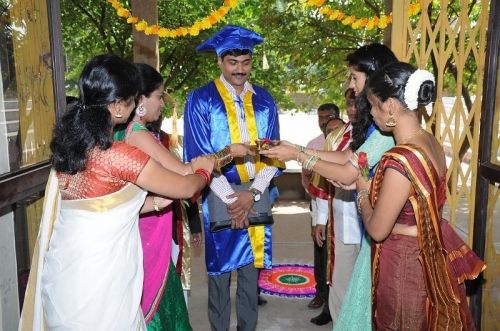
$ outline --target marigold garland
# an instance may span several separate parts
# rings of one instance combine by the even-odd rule
[[[392,22],[393,14],[370,17],[365,17],[357,18],[353,15],[349,15],[342,11],[337,9],[333,9],[324,5],[325,0],[308,0],[305,6],[319,8],[319,12],[330,20],[336,20],[345,25],[350,25],[354,29],[366,28],[367,30],[371,30],[375,28],[384,29]],[[410,4],[408,8],[408,14],[410,17],[419,13],[421,9],[420,1],[417,2]]]
[[[224,4],[216,10],[212,11],[208,16],[195,22],[191,27],[179,27],[175,29],[171,29],[162,27],[157,24],[150,25],[144,20],[132,15],[131,11],[125,8],[119,0],[107,0],[107,2],[111,4],[116,11],[117,15],[126,19],[128,24],[134,24],[137,31],[142,31],[147,35],[157,35],[161,37],[175,38],[189,35],[193,36],[197,36],[200,31],[208,29],[223,19],[228,12],[237,6],[239,0],[224,0]]]

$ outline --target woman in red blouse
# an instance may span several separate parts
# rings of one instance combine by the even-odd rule
[[[44,210],[21,319],[20,329],[40,330],[44,329],[121,330],[145,330],[144,318],[140,306],[143,278],[142,251],[137,221],[140,210],[146,211],[154,209],[153,200],[145,202],[147,190],[169,198],[189,198],[205,187],[209,182],[214,163],[214,157],[201,157],[191,162],[194,174],[183,176],[166,169],[137,148],[121,142],[113,142],[112,133],[114,125],[125,122],[135,107],[135,100],[139,78],[137,70],[132,64],[116,56],[100,55],[90,60],[85,66],[79,80],[80,97],[78,102],[63,115],[56,125],[51,145],[53,169],[47,185]]]

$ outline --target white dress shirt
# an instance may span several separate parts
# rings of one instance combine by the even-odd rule
[[[231,95],[234,102],[237,115],[238,123],[242,143],[248,142],[251,143],[242,101],[244,96],[247,92],[256,93],[251,84],[247,81],[245,82],[243,91],[238,95],[233,86],[226,81],[222,74],[220,79]],[[256,175],[255,170],[255,156],[246,156],[244,164],[250,179],[254,180],[251,186],[261,192],[263,192],[268,187],[271,180],[274,176],[277,170],[277,168],[273,166],[266,166],[260,170]],[[211,190],[223,201],[227,204],[235,203],[236,198],[227,198],[227,196],[233,194],[234,192],[225,176],[221,175],[217,176],[214,176],[210,185]]]

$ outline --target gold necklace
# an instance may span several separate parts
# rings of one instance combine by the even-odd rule
[[[425,131],[423,128],[420,128],[417,130],[408,137],[401,143],[406,144],[412,139],[422,132]]]

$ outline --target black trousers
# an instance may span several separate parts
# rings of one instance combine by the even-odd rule
[[[314,274],[316,281],[316,293],[323,299],[325,303],[323,307],[323,312],[330,314],[329,311],[328,299],[329,297],[329,286],[326,279],[327,269],[327,250],[326,243],[321,247],[317,245],[316,241],[314,241]]]

